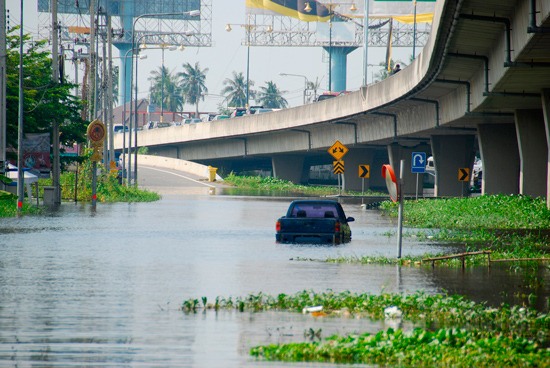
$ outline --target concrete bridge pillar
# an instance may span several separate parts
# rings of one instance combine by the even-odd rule
[[[303,155],[277,155],[272,157],[272,161],[273,175],[276,178],[290,181],[296,184],[300,184],[305,182],[304,173],[304,163],[305,159]]]
[[[403,185],[402,190],[406,196],[412,196],[416,195],[417,183],[417,174],[413,174],[411,171],[411,161],[413,152],[429,152],[429,147],[423,145],[422,147],[409,147],[401,146],[398,144],[392,144],[387,146],[389,161],[397,177],[399,177],[400,165],[400,160],[403,159],[404,161]],[[423,196],[423,174],[418,174],[418,196]]]
[[[541,152],[548,152],[547,140],[546,136],[544,120],[542,110],[518,110],[515,112],[516,130],[519,150],[520,160],[519,193],[535,197],[541,197],[546,195],[547,185],[548,155],[542,155]]]
[[[483,164],[482,187],[482,194],[519,194],[519,179],[520,161],[515,126],[512,124],[481,124],[478,126],[480,151]]]
[[[431,137],[432,152],[436,174],[435,179],[434,192],[434,196],[451,196],[460,197],[469,195],[469,182],[459,181],[458,173],[461,168],[468,168],[471,176],[473,174],[472,170],[475,154],[474,149],[475,135],[448,135],[446,136],[438,135]]]
[[[550,208],[550,89],[542,89],[542,104],[543,110],[544,124],[546,135],[546,139],[548,151],[547,160],[546,188],[547,207]]]
[[[380,166],[376,172],[375,169],[373,166],[374,149],[358,148],[352,148],[343,159],[345,167],[344,178],[345,190],[361,191],[363,181],[364,179],[364,189],[367,190],[370,186],[370,178],[382,171]],[[369,178],[362,179],[359,175],[359,165],[369,165]]]

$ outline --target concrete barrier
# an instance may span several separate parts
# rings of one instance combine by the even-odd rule
[[[138,157],[138,165],[141,164],[149,166],[159,167],[181,171],[196,175],[202,177],[206,180],[209,180],[210,176],[209,167],[205,165],[198,164],[193,162],[184,160],[165,157],[149,155],[143,155],[139,154]],[[223,179],[220,175],[216,174],[215,181],[223,181]]]

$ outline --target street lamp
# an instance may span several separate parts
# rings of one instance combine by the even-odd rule
[[[250,47],[251,39],[250,41],[251,29],[258,27],[256,25],[250,24],[250,16],[247,24],[226,24],[225,29],[228,33],[232,31],[232,25],[239,26],[245,28],[247,36],[247,57],[246,80],[246,108],[249,109],[250,91],[250,81],[249,77],[250,67]],[[272,32],[272,28],[270,26],[267,28],[267,32]]]
[[[132,25],[132,51],[136,49],[135,45],[136,45],[135,29],[137,21],[145,17],[163,17],[168,16],[187,15],[192,17],[200,15],[200,10],[193,10],[191,11],[180,12],[160,13],[154,13],[142,14],[136,17],[135,18]],[[136,60],[136,73],[135,77],[136,81],[135,93],[136,99],[134,102],[135,109],[134,113],[136,126],[134,138],[135,149],[134,166],[134,183],[137,187],[137,152],[138,148],[137,139],[138,136],[137,131],[137,109],[138,105],[137,96],[137,58]],[[133,88],[134,79],[133,76],[133,70],[131,72],[131,91]],[[131,67],[133,68],[133,62]]]
[[[165,74],[164,69],[165,60],[164,53],[165,49],[172,51],[177,50],[178,46],[173,45],[169,45],[163,42],[158,48],[151,48],[154,49],[161,49],[162,54],[161,59],[161,90],[160,105],[161,109],[160,122],[164,121],[164,86]],[[148,49],[147,44],[142,44],[140,47],[141,50]],[[182,44],[179,48],[182,52],[184,48]]]
[[[167,45],[162,43],[161,48],[162,52],[161,63],[161,111],[160,122],[162,123],[164,120],[164,114],[163,116],[164,110],[164,77],[165,79],[164,70],[164,52]],[[177,49],[177,46],[171,46],[167,47],[172,51]]]
[[[160,49],[162,52],[160,74],[161,72],[160,81],[160,122],[162,123],[164,120],[164,80],[166,76],[164,72],[164,50],[168,49],[170,51],[180,50],[182,51],[186,48],[182,45],[178,46],[174,45],[169,45],[166,43],[161,43],[159,47],[148,48],[146,44],[142,44],[140,47],[140,50],[148,49],[149,50],[156,50]],[[144,54],[142,58],[140,55],[140,59],[144,59],[148,56]]]
[[[328,10],[329,14],[329,18],[328,22],[329,26],[329,75],[328,82],[329,90],[333,91],[332,90],[332,56],[333,52],[332,47],[332,25],[333,19],[335,12],[334,10],[337,6],[342,5],[351,4],[349,11],[354,12],[358,10],[354,2],[350,3],[334,3],[332,1],[325,4],[321,3],[317,3],[323,6]],[[312,12],[313,8],[310,4],[310,2],[306,2],[304,9],[307,13]],[[315,8],[317,2],[314,2]]]
[[[285,73],[281,73],[278,75],[283,76],[289,76],[300,77],[304,78],[304,84],[303,101],[304,106],[306,103],[306,94],[308,87],[308,80],[306,76],[302,75]]]

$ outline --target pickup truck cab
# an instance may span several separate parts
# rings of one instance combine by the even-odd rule
[[[351,230],[348,222],[354,221],[354,217],[346,217],[343,208],[337,201],[329,200],[296,200],[291,203],[287,211],[286,215],[278,219],[276,223],[276,242],[281,243],[327,243],[338,244],[351,241]]]

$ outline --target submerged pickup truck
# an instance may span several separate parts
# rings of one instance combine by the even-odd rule
[[[276,225],[276,241],[279,243],[328,243],[339,244],[351,241],[351,230],[348,222],[354,221],[354,217],[346,217],[343,209],[339,202],[331,200],[296,200],[291,203],[289,207],[286,215],[278,219]]]

